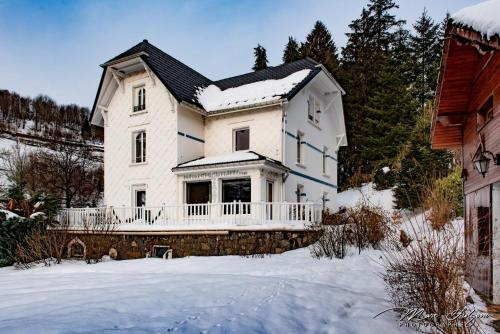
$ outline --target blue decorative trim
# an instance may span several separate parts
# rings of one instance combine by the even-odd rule
[[[309,143],[305,141],[301,141],[301,144],[307,144],[305,145],[320,153],[323,153],[323,150],[320,149]],[[297,136],[287,131],[285,131],[287,135],[291,137],[296,140],[297,138]],[[327,158],[330,158],[334,160],[334,161],[338,161],[337,160],[334,156],[328,155],[327,154]]]
[[[306,144],[306,145],[314,150],[315,150],[320,153],[323,153],[323,151],[317,148],[311,144],[307,142],[303,141],[305,142],[301,142]]]
[[[332,160],[337,161],[337,160],[334,156],[328,155],[327,154],[327,158],[331,158]]]
[[[299,176],[324,185],[331,187],[336,189],[338,187],[335,185],[322,180],[315,178],[299,172],[292,170],[290,170],[290,173],[294,175]]]
[[[178,131],[178,135],[183,136],[190,139],[203,143],[204,143],[206,142],[202,139],[192,136],[188,134],[186,134],[182,132]]]
[[[293,134],[287,131],[286,130],[286,134],[295,139],[297,139],[297,137]]]

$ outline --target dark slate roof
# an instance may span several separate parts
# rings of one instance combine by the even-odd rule
[[[137,55],[141,57],[165,86],[175,97],[179,101],[185,101],[203,109],[196,97],[196,92],[198,88],[215,84],[222,90],[247,84],[270,79],[282,79],[298,71],[305,69],[310,69],[311,73],[300,83],[293,88],[285,97],[290,99],[321,70],[318,63],[312,59],[308,58],[262,70],[215,81],[209,79],[151,44],[146,40],[143,41],[124,52],[106,62],[102,66],[105,70],[107,66],[121,59]],[[97,102],[103,78],[101,78],[101,83],[99,87],[92,111],[93,114]]]
[[[144,61],[167,88],[174,95],[178,101],[185,101],[201,107],[195,98],[195,95],[197,87],[210,85],[212,81],[183,63],[172,57],[150,43],[146,40],[143,41],[124,52],[106,62],[103,66],[114,61],[143,52],[146,53],[140,56]]]
[[[248,73],[216,81],[213,82],[222,90],[260,81],[272,79],[282,79],[300,70],[309,69],[313,70],[319,63],[310,58],[307,58],[293,62],[273,67],[269,67],[263,70]]]

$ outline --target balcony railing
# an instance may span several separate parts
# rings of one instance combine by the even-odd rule
[[[319,223],[321,218],[321,205],[310,202],[302,203],[272,202],[233,202],[229,203],[215,203],[195,204],[165,205],[157,207],[113,207],[91,208],[72,208],[61,211],[58,216],[59,221],[67,222],[72,227],[77,228],[85,226],[96,226],[101,222],[110,222],[123,228],[132,227],[136,229],[142,226],[146,230],[151,227],[167,227],[192,226],[197,228],[245,226],[284,226],[310,225]]]

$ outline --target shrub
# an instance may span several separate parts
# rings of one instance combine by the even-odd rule
[[[16,250],[18,245],[24,243],[26,236],[30,234],[37,224],[35,220],[20,218],[14,218],[6,219],[6,214],[0,211],[0,267],[12,265],[16,262]]]
[[[344,258],[348,246],[357,246],[359,254],[365,248],[370,246],[375,248],[379,247],[381,243],[391,231],[389,224],[390,220],[386,212],[379,207],[373,206],[365,202],[354,207],[343,210],[333,214],[325,213],[323,216],[323,233],[319,240],[311,248],[311,252],[314,257]]]
[[[372,175],[364,173],[360,170],[358,170],[350,177],[345,181],[345,187],[348,188],[356,188],[361,186],[362,184],[372,182]]]
[[[417,228],[413,228],[418,237],[408,245],[408,247],[398,252],[387,252],[384,260],[386,271],[383,277],[388,291],[395,307],[423,310],[426,314],[437,315],[427,319],[433,333],[474,333],[477,326],[473,319],[464,319],[457,322],[446,321],[445,317],[467,306],[466,296],[464,289],[465,258],[462,246],[460,232],[451,225],[444,226],[440,232],[429,228],[429,222],[424,218],[423,224],[419,225],[417,234]],[[470,322],[470,328],[466,321]]]
[[[333,257],[341,259],[345,257],[348,244],[349,234],[349,225],[329,225],[323,227],[322,234],[318,241],[311,246],[310,249],[312,256],[316,258],[321,258],[326,257],[332,259]]]
[[[460,173],[461,173],[460,169],[457,165],[453,172],[448,176],[434,181],[426,190],[427,195],[424,204],[424,209],[428,210],[428,218],[433,228],[439,230],[446,224],[450,223],[452,219],[463,215],[463,203],[462,186]]]
[[[385,161],[378,164],[375,168],[373,172],[373,181],[375,184],[377,190],[385,189],[393,187],[395,182],[395,174],[393,170],[388,167],[391,166],[390,161]]]
[[[113,233],[115,230],[117,225],[114,219],[110,217],[100,217],[95,219],[91,219],[83,222],[83,232],[79,237],[86,246],[85,256],[85,260],[88,264],[100,262],[104,256],[109,254],[110,249],[114,243]]]
[[[17,244],[16,251],[16,262],[18,267],[25,268],[30,268],[32,264],[41,262],[48,266],[49,266],[53,263],[60,263],[64,257],[66,247],[70,239],[69,227],[65,224],[58,223],[57,227],[48,220],[38,219],[34,228],[27,234],[22,242]]]

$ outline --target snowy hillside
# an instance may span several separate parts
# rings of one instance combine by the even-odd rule
[[[337,200],[337,204],[339,208],[344,207],[346,208],[354,206],[361,203],[365,201],[372,205],[381,207],[385,210],[391,212],[393,209],[394,203],[394,199],[392,189],[388,189],[380,191],[374,189],[373,183],[367,183],[358,188],[349,189],[343,192],[338,193]]]

